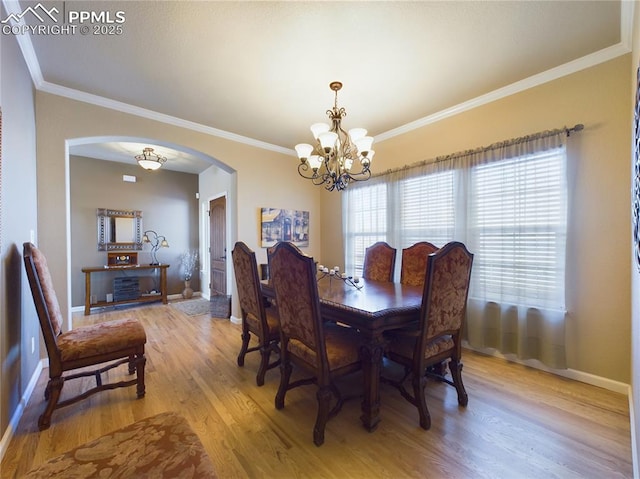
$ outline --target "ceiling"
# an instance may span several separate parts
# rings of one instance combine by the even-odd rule
[[[56,7],[62,16],[72,11],[107,12],[111,19],[124,18],[124,23],[98,24],[103,27],[122,27],[119,35],[23,35],[19,38],[29,66],[38,89],[182,125],[293,155],[294,144],[312,141],[308,126],[326,119],[326,110],[333,106],[334,96],[328,85],[336,79],[344,84],[337,101],[348,112],[343,124],[348,128],[362,126],[379,141],[485,99],[517,91],[628,52],[633,3],[616,1],[529,1],[373,1],[329,2],[93,1],[41,2],[46,8]],[[106,141],[101,144],[74,146],[73,154],[133,163],[132,156],[151,145],[169,158],[164,168],[198,173],[211,164],[191,152],[177,152],[168,145]],[[21,13],[39,2],[2,0],[8,13]],[[30,26],[41,23],[31,11],[22,17]]]

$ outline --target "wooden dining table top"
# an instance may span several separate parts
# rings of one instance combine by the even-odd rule
[[[338,321],[372,332],[376,332],[403,327],[414,321],[418,321],[422,299],[422,287],[398,283],[384,282],[360,279],[359,283],[362,287],[358,289],[339,278],[334,278],[327,276],[318,280],[318,291],[320,299],[322,316],[325,320]],[[268,280],[262,280],[262,286],[263,294],[268,297],[275,297],[274,291]]]

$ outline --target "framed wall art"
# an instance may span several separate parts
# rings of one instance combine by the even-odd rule
[[[632,200],[632,219],[633,241],[633,254],[635,258],[636,266],[640,272],[640,67],[637,71],[636,92],[634,114],[634,132],[633,151],[634,171]]]
[[[262,247],[269,247],[274,245],[280,241],[289,241],[300,247],[305,247],[309,245],[309,212],[305,211],[289,210],[263,207],[261,210],[261,229]]]

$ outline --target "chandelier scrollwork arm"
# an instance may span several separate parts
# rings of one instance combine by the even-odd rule
[[[331,82],[330,87],[335,93],[334,107],[326,112],[331,122],[331,126],[324,123],[316,123],[310,127],[316,141],[316,145],[304,144],[298,144],[295,148],[300,160],[298,171],[301,176],[312,181],[314,185],[323,186],[329,191],[340,191],[346,188],[351,181],[367,181],[371,176],[370,165],[375,152],[371,149],[373,142],[373,138],[367,135],[367,131],[362,128],[354,128],[346,132],[341,125],[342,120],[346,115],[345,107],[338,107],[337,100],[337,95],[342,86],[341,82]]]

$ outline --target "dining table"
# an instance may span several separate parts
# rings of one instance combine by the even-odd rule
[[[361,422],[370,433],[376,429],[380,420],[380,373],[381,375],[385,331],[418,325],[422,300],[422,287],[393,282],[385,282],[360,279],[355,283],[351,280],[345,280],[337,276],[321,275],[318,279],[318,290],[320,301],[320,309],[323,320],[342,323],[358,329],[364,340],[361,350],[364,389],[363,394]],[[262,280],[261,287],[263,295],[268,298],[275,298],[275,292],[269,280]]]

